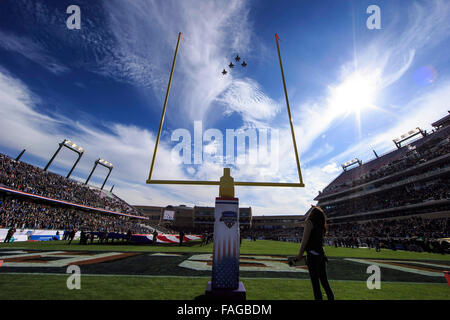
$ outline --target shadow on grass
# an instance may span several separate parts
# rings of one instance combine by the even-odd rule
[[[98,246],[125,246],[148,247],[169,247],[173,248],[180,247],[201,247],[201,242],[197,241],[193,241],[185,242],[181,245],[178,243],[155,243],[157,244],[149,243],[139,243],[133,242],[121,241],[102,243],[95,241],[92,243],[89,241],[88,243],[84,244],[78,241],[69,244],[67,240],[63,242],[58,244],[65,245],[76,245],[89,246],[93,245]]]

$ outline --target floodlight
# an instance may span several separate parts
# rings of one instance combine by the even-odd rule
[[[66,139],[64,139],[59,145],[59,146],[55,153],[50,160],[44,169],[44,171],[46,171],[63,146],[77,153],[78,157],[71,169],[66,177],[67,178],[69,178],[71,174],[81,158],[85,150],[80,146],[77,145],[70,140]]]
[[[394,143],[399,150],[402,146],[401,145],[401,143],[419,134],[421,134],[424,138],[426,134],[427,133],[418,127],[414,129],[409,131],[406,133],[394,139],[393,140]]]
[[[344,171],[346,171],[348,167],[349,167],[357,163],[358,163],[360,167],[362,165],[362,161],[357,158],[355,158],[342,164],[341,165]]]
[[[102,190],[106,182],[110,175],[113,168],[114,168],[113,164],[101,158],[100,158],[95,161],[94,166],[91,171],[91,172],[86,181],[85,184],[86,185],[90,179],[97,165],[99,164],[105,167],[109,170],[108,174],[105,179],[102,185],[101,190]]]

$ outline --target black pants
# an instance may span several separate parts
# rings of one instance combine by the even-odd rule
[[[310,277],[312,284],[315,300],[323,300],[319,282],[319,280],[326,293],[328,300],[334,300],[334,295],[330,286],[328,282],[326,270],[326,259],[324,254],[315,255],[308,253],[306,261],[308,268]]]

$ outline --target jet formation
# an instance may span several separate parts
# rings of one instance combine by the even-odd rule
[[[241,59],[238,54],[237,56],[236,54],[236,57],[234,59],[236,63],[236,65],[239,64],[243,67],[246,67],[247,65],[248,64],[244,61],[241,63],[239,63]],[[231,61],[229,65],[227,66],[231,69],[233,69],[235,67],[235,63],[234,65],[232,61]],[[222,74],[225,75],[228,73],[226,69],[223,69]]]

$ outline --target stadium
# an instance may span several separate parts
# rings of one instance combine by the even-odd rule
[[[89,301],[98,316],[107,317],[117,309],[133,317],[136,307],[128,305],[140,299],[148,318],[160,313],[164,318],[254,316],[280,319],[310,313],[318,317],[340,305],[346,315],[364,316],[376,309],[386,315],[391,311],[373,301],[390,301],[405,317],[416,308],[443,311],[450,296],[450,63],[446,55],[450,41],[450,6],[445,0],[412,1],[323,0],[317,1],[121,0],[99,1],[79,0],[3,0],[0,5],[0,302],[21,317],[28,311],[34,315],[64,316],[71,310],[79,317],[95,314],[69,305],[61,314],[54,307],[63,301]],[[361,314],[355,308],[368,306]],[[29,300],[38,300],[36,309]]]
[[[213,233],[214,207],[165,206],[132,206],[110,192],[72,180],[1,154],[0,171],[1,209],[0,214],[1,285],[10,288],[2,291],[2,299],[84,299],[87,295],[94,299],[197,299],[203,295],[204,286],[211,273],[212,238],[205,240]],[[340,299],[448,299],[448,285],[443,272],[450,268],[449,243],[450,194],[448,184],[450,165],[450,115],[432,123],[435,129],[429,133],[419,131],[421,137],[414,139],[414,131],[394,150],[365,163],[356,160],[350,170],[344,163],[342,173],[319,193],[316,200],[326,210],[330,231],[325,239],[330,281]],[[301,237],[305,216],[252,216],[250,208],[240,208],[241,247],[240,254],[240,277],[248,287],[248,299],[268,300],[311,299],[306,266],[289,267],[287,258],[296,254]],[[65,286],[66,268],[71,265],[80,266],[83,277],[83,295],[61,289]],[[384,291],[366,289],[366,266],[373,264],[379,265],[382,271]],[[178,286],[189,281],[189,290],[178,291]],[[8,243],[3,243],[11,228],[16,229]],[[184,234],[184,244],[180,246],[180,231]],[[111,290],[112,283],[118,284],[120,289]],[[68,238],[74,230],[73,242]],[[291,290],[280,290],[288,286]]]

